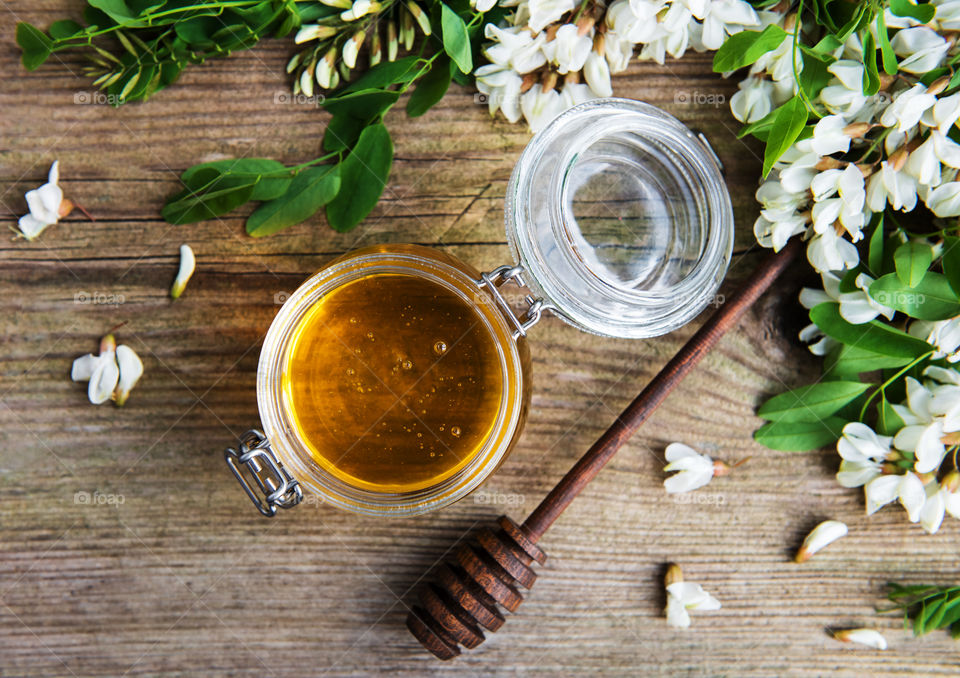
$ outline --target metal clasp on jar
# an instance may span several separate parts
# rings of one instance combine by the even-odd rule
[[[303,495],[300,485],[282,466],[274,454],[265,435],[256,429],[250,429],[240,439],[239,451],[229,447],[225,452],[225,460],[236,478],[252,502],[264,516],[272,517],[276,514],[277,508],[291,508],[301,502]],[[249,471],[259,489],[260,495],[242,473],[243,467]]]
[[[477,282],[478,286],[487,288],[489,292],[505,316],[510,320],[514,327],[513,336],[515,340],[526,335],[527,331],[541,319],[543,311],[548,309],[543,299],[535,298],[528,294],[523,297],[527,307],[519,318],[500,291],[499,286],[512,281],[519,288],[526,288],[526,284],[523,278],[523,267],[518,265],[503,265],[490,272],[481,273],[481,278]]]

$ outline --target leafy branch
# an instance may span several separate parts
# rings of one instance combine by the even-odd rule
[[[903,612],[905,629],[912,629],[914,636],[921,636],[935,630],[949,629],[952,638],[960,638],[960,586],[915,585],[905,586],[889,582],[888,598],[897,606],[893,609]]]
[[[17,25],[17,38],[25,68],[35,70],[59,50],[82,49],[90,62],[87,72],[115,105],[145,99],[174,82],[185,66],[253,46],[264,36],[282,37],[298,27],[297,41],[313,43],[291,59],[286,70],[294,75],[294,93],[314,96],[314,85],[334,91],[316,96],[331,118],[322,138],[324,155],[293,167],[265,158],[239,158],[195,165],[181,175],[182,189],[168,198],[160,214],[170,223],[182,224],[220,217],[251,201],[260,203],[247,219],[246,230],[252,237],[264,236],[308,219],[324,207],[329,225],[340,232],[351,229],[368,215],[382,195],[393,162],[393,143],[382,119],[403,94],[413,88],[405,106],[409,117],[421,116],[441,98],[455,79],[465,83],[480,47],[482,15],[472,10],[467,0],[427,0],[424,11],[414,0],[295,2],[288,0],[218,0],[190,3],[174,0],[90,0],[84,12],[85,26],[71,20],[55,21],[46,33],[27,23]],[[350,82],[360,47],[369,36],[369,70]],[[381,46],[379,23],[387,24],[386,61]],[[414,21],[424,37],[415,45]],[[398,58],[400,45],[411,54]]]

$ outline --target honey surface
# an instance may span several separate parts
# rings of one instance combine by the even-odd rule
[[[295,334],[283,378],[283,391],[295,423],[316,461],[328,471],[354,486],[385,492],[410,491],[427,487],[451,476],[479,452],[492,429],[500,408],[503,388],[500,360],[495,339],[471,304],[439,283],[404,274],[373,274],[337,287],[319,300],[302,321]]]

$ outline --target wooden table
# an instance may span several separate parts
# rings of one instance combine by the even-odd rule
[[[399,111],[387,116],[398,154],[385,197],[363,225],[348,234],[335,234],[319,219],[259,241],[244,235],[243,213],[196,225],[171,227],[157,216],[180,171],[196,162],[237,155],[274,157],[292,163],[315,157],[327,115],[309,106],[274,102],[289,89],[283,70],[291,45],[279,41],[194,69],[147,104],[113,108],[88,102],[95,90],[78,73],[81,60],[68,54],[29,74],[21,68],[13,38],[15,18],[42,25],[79,11],[80,2],[5,3],[0,62],[0,220],[11,227],[26,208],[22,193],[42,183],[51,160],[60,158],[64,192],[97,217],[93,223],[77,212],[33,242],[5,239],[0,251],[2,342],[0,381],[0,675],[515,675],[776,675],[957,674],[957,646],[943,632],[913,640],[894,615],[877,616],[885,581],[956,583],[958,524],[949,517],[937,536],[925,536],[895,507],[866,520],[861,493],[836,484],[837,453],[776,454],[752,442],[757,404],[770,394],[813,380],[819,365],[795,340],[804,319],[795,298],[805,266],[774,289],[663,406],[543,540],[551,559],[519,612],[479,649],[445,665],[425,653],[402,625],[424,572],[472,530],[505,512],[521,520],[695,328],[645,342],[592,337],[549,317],[533,331],[534,397],[526,432],[510,459],[476,496],[433,515],[385,523],[307,504],[269,521],[258,516],[222,462],[222,449],[258,420],[254,388],[259,345],[282,297],[333,256],[361,245],[391,242],[429,243],[486,269],[510,260],[500,216],[506,180],[528,136],[524,127],[490,119],[471,91],[455,87],[435,110],[415,122]],[[711,74],[709,56],[693,55],[665,66],[636,63],[615,81],[616,93],[659,105],[709,135],[726,166],[739,229],[727,291],[754,266],[759,256],[751,234],[759,147],[735,140],[737,125],[725,105],[736,85]],[[98,336],[123,321],[118,338],[140,352],[147,372],[125,408],[93,407],[68,376],[72,359],[95,349]],[[662,487],[665,445],[684,441],[729,461],[751,456],[750,462],[691,497],[668,497]],[[723,601],[722,611],[697,616],[687,632],[665,626],[661,577],[671,561]],[[803,566],[792,563],[791,555],[810,528],[825,517],[845,520],[852,534]],[[855,650],[830,638],[828,627],[863,624],[885,630],[891,650]],[[172,304],[167,294],[183,241],[195,249],[199,267],[182,300]]]

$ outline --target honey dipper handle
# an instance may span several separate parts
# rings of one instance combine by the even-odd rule
[[[793,238],[780,253],[769,255],[734,294],[717,310],[626,408],[617,419],[580,459],[527,518],[522,527],[531,541],[535,542],[539,539],[586,485],[592,480],[620,448],[655,410],[673,389],[730,328],[734,326],[745,312],[770,286],[797,255],[802,246],[798,238]]]

